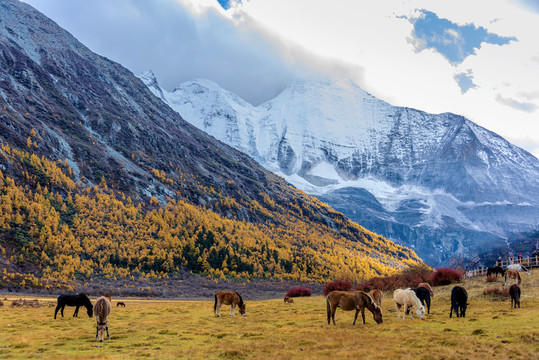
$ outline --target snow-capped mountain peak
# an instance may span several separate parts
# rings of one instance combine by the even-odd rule
[[[255,107],[208,80],[195,79],[181,84],[171,93],[164,92],[160,97],[188,121],[220,140],[248,154],[268,169],[282,176],[299,188],[316,195],[361,224],[414,248],[433,263],[442,262],[451,248],[463,256],[470,245],[462,245],[464,234],[479,233],[498,242],[509,231],[527,228],[537,223],[539,214],[539,160],[495,134],[460,116],[449,113],[435,115],[409,108],[393,106],[373,96],[348,79],[298,80],[289,85],[275,98]],[[441,254],[422,254],[420,242],[438,242]],[[480,214],[493,212],[493,206],[499,215],[489,218]],[[155,95],[154,83],[141,76]],[[448,237],[447,228],[455,229],[455,233]]]

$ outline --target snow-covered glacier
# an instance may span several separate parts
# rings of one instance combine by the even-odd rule
[[[319,198],[365,227],[413,249],[427,262],[433,265],[445,264],[456,258],[476,260],[507,246],[506,238],[512,233],[537,228],[539,221],[539,160],[496,134],[462,117],[451,113],[431,114],[410,108],[393,106],[371,95],[347,79],[303,80],[292,83],[275,98],[256,107],[208,80],[197,79],[183,83],[169,93],[161,88],[152,71],[139,75],[152,92],[180,114],[184,119],[218,139],[248,154],[269,170],[280,175],[297,187]]]

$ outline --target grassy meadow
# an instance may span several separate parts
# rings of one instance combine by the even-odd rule
[[[175,359],[348,359],[356,358],[377,359],[539,359],[539,270],[533,270],[531,277],[523,273],[521,309],[510,309],[510,300],[500,300],[482,295],[485,288],[502,287],[502,280],[492,283],[482,278],[466,280],[461,284],[468,290],[470,304],[465,318],[449,318],[451,285],[434,288],[435,294],[427,320],[396,320],[396,314],[386,311],[394,307],[391,294],[384,294],[384,324],[376,325],[370,312],[366,311],[366,325],[362,325],[360,315],[356,325],[352,326],[353,312],[336,311],[336,326],[327,326],[326,309],[323,296],[296,298],[294,304],[286,304],[280,299],[261,301],[249,301],[249,294],[242,294],[247,304],[247,317],[228,317],[229,307],[223,306],[221,319],[213,315],[213,298],[206,301],[187,301],[131,299],[113,299],[113,307],[109,320],[110,340],[100,343],[95,340],[96,318],[88,318],[84,308],[80,309],[78,318],[72,318],[74,308],[66,307],[63,318],[53,319],[55,298],[38,298],[44,306],[37,308],[10,307],[11,301],[20,297],[8,296],[0,310],[0,359],[140,359],[144,358]],[[116,307],[116,300],[126,302],[126,308]]]

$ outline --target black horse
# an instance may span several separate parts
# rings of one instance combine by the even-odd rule
[[[428,314],[430,314],[430,305],[431,303],[430,290],[424,287],[419,287],[415,289],[414,290],[422,305],[426,307],[428,311]]]
[[[453,310],[455,310],[457,317],[465,317],[465,314],[467,307],[468,294],[464,288],[459,286],[455,286],[452,290],[451,295],[451,306],[450,317],[451,319]],[[459,312],[460,309],[460,314]]]
[[[54,315],[54,319],[56,319],[57,313],[60,309],[62,317],[64,316],[63,312],[66,305],[69,306],[75,306],[76,308],[73,317],[78,317],[78,311],[80,306],[86,306],[88,316],[91,317],[93,316],[93,306],[90,300],[86,295],[81,293],[82,294],[70,295],[65,294],[59,296],[57,300],[57,304]]]
[[[520,302],[521,290],[519,286],[520,285],[514,284],[510,286],[509,293],[511,297],[511,308],[517,308],[517,305],[519,309],[520,307]]]
[[[501,274],[503,277],[505,274],[505,270],[500,266],[495,266],[493,267],[488,267],[487,270],[487,277],[489,277],[493,274],[496,274],[496,278],[498,274]]]

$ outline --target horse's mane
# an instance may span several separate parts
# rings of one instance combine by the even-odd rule
[[[243,300],[240,294],[236,291],[235,292],[238,296],[240,300],[239,304],[238,304],[241,308],[244,304]]]
[[[381,310],[381,309],[371,296],[368,293],[361,291],[361,294],[364,299],[367,298],[366,301],[367,299],[366,303],[368,308],[371,309],[371,307],[375,309],[377,309],[377,308]],[[369,306],[370,304],[370,308]]]
[[[91,300],[89,298],[86,294],[82,293],[80,293],[79,296],[83,298],[85,303],[84,306],[87,308],[91,308],[92,306]]]
[[[98,310],[96,315],[98,322],[102,322],[105,321],[108,315],[107,309],[108,299],[102,296],[96,302],[95,306]]]
[[[421,308],[423,306],[413,290],[410,288],[409,288],[405,290],[408,294],[413,306],[417,309]]]

